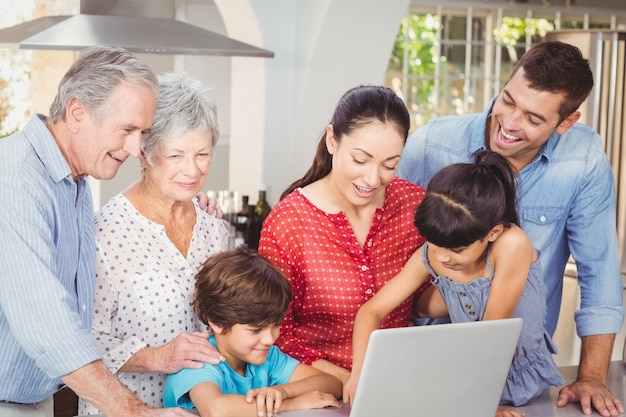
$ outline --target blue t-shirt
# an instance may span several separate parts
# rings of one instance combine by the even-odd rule
[[[189,391],[196,385],[202,382],[211,382],[217,385],[224,394],[237,394],[244,395],[251,389],[259,388],[287,383],[299,362],[295,359],[280,351],[278,347],[271,345],[267,360],[263,364],[257,365],[248,364],[245,376],[238,375],[225,360],[216,365],[204,364],[203,368],[197,369],[186,368],[167,377],[164,388],[163,395],[164,407],[195,408],[189,397]],[[215,339],[212,335],[208,340],[216,347]]]

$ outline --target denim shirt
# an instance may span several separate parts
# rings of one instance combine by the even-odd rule
[[[35,403],[49,397],[64,385],[60,377],[102,357],[90,334],[94,289],[95,247],[92,200],[88,185],[84,178],[73,181],[70,168],[40,116],[34,116],[22,131],[0,141],[0,400],[24,403]]]
[[[531,238],[536,248],[542,253],[541,264],[547,289],[547,305],[546,328],[551,335],[555,331],[560,310],[565,266],[571,253],[576,262],[581,296],[581,307],[575,314],[577,333],[582,336],[620,332],[624,316],[622,300],[623,288],[619,267],[616,227],[616,210],[614,178],[610,164],[604,151],[600,136],[587,126],[577,123],[564,134],[553,133],[534,159],[519,172],[518,199],[518,211],[522,227]],[[438,170],[452,163],[471,162],[473,152],[485,147],[485,125],[495,98],[484,113],[437,118],[419,129],[408,139],[400,160],[398,176],[424,187]]]

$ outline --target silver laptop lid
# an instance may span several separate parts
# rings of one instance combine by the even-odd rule
[[[370,338],[357,391],[350,417],[369,417],[392,416],[396,417],[437,416],[487,417],[495,415],[522,326],[522,318],[433,325],[379,330],[374,331]]]

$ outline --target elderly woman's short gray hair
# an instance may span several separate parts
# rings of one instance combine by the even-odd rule
[[[211,134],[213,148],[219,139],[219,129],[216,106],[209,92],[209,88],[196,79],[183,72],[178,73],[170,72],[159,76],[160,85],[156,112],[151,129],[142,137],[142,151],[148,163],[152,165],[154,152],[158,150],[159,144],[164,141],[177,138],[188,132],[205,132]]]

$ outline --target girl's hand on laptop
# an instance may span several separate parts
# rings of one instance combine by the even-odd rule
[[[496,413],[496,417],[524,417],[525,413],[519,411],[514,409],[515,408],[511,408],[500,406],[499,406]]]
[[[352,405],[356,391],[359,377],[353,372],[345,383],[343,387],[343,402],[347,404]]]

